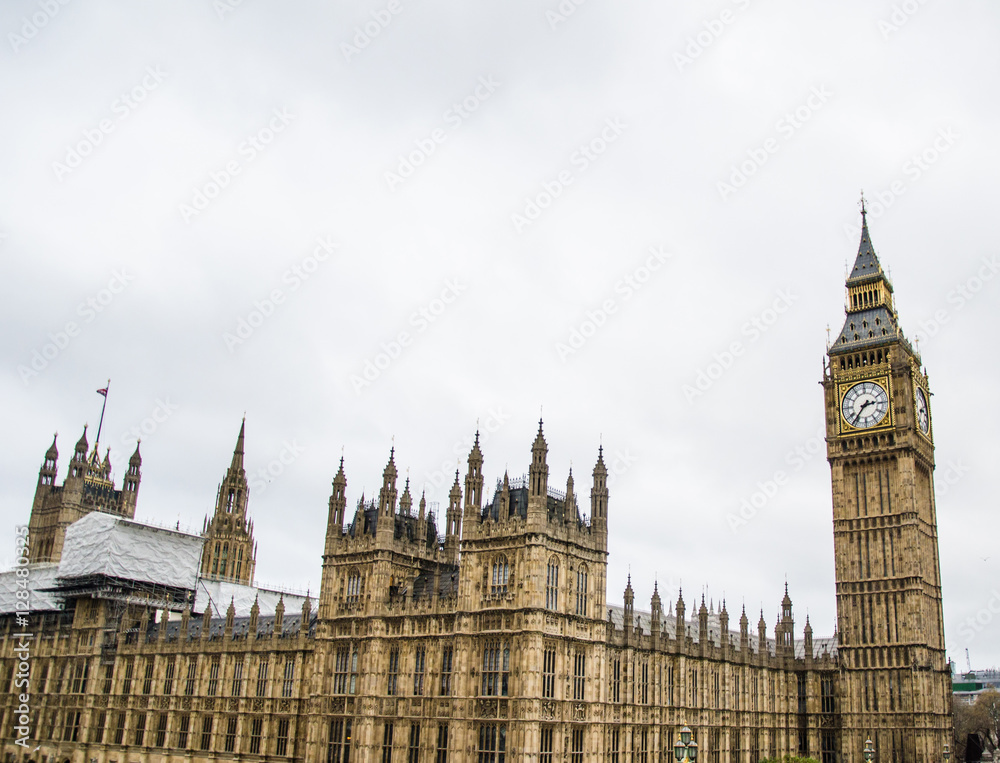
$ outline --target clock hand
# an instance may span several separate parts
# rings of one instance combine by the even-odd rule
[[[874,401],[870,400],[865,402],[860,409],[856,415],[851,425],[855,425],[860,417],[869,406],[874,404]]]

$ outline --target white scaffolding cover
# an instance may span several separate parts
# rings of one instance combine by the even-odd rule
[[[261,616],[273,615],[280,598],[284,598],[284,604],[287,615],[298,615],[306,599],[303,595],[260,588],[255,586],[217,580],[199,579],[198,583],[193,611],[197,613],[203,613],[206,607],[211,606],[213,617],[225,617],[230,604],[233,603],[236,617],[249,617],[254,601],[258,600],[259,612]]]
[[[204,539],[200,537],[143,524],[102,512],[92,512],[67,528],[61,559],[58,568],[58,578],[65,581],[75,578],[102,576],[192,590],[196,587]]]
[[[62,606],[52,592],[38,590],[53,587],[59,565],[52,563],[36,563],[26,566],[27,575],[18,575],[17,569],[0,572],[0,614],[7,614],[19,611],[17,593],[25,589],[29,591],[28,609],[32,612],[61,610]]]

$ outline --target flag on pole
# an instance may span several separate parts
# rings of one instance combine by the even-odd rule
[[[108,393],[108,389],[106,386],[105,388],[99,389],[98,388],[97,393],[105,397],[106,398]]]

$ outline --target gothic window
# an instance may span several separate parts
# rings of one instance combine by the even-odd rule
[[[571,763],[583,763],[584,755],[584,730],[581,728],[575,728],[572,732],[572,740]]]
[[[440,696],[450,696],[453,655],[453,647],[449,645],[442,648],[441,673],[441,681]]]
[[[250,723],[250,729],[249,750],[252,755],[256,755],[260,754],[263,728],[263,718],[253,718]]]
[[[289,720],[286,718],[278,720],[277,728],[275,754],[279,756],[283,756],[287,755],[288,742],[289,738]]]
[[[407,763],[418,763],[419,759],[420,743],[420,723],[411,723],[410,728],[410,734]]]
[[[621,672],[621,660],[620,656],[616,655],[611,659],[610,674],[609,700],[614,703],[620,702]]]
[[[282,698],[289,698],[293,696],[295,662],[293,657],[287,657],[284,670],[284,678],[282,688]]]
[[[555,611],[558,610],[559,565],[557,560],[554,556],[549,562],[547,567],[546,590],[546,609]]]
[[[151,657],[146,660],[142,691],[142,695],[149,695],[152,690],[152,686],[155,661],[155,657]]]
[[[164,685],[163,692],[167,697],[173,693],[173,685],[177,659],[175,655],[169,659],[166,664],[165,671]]]
[[[438,727],[438,733],[435,763],[447,763],[448,757],[448,724],[440,724]]]
[[[639,674],[639,702],[642,704],[648,704],[648,690],[649,686],[648,677],[648,662],[644,662],[640,665]]]
[[[140,746],[144,745],[146,725],[146,713],[140,713],[136,719],[136,724],[134,729],[133,744],[136,746]]]
[[[351,570],[348,577],[347,588],[347,604],[355,604],[360,600],[361,584],[361,576],[359,570]]]
[[[394,729],[394,725],[391,721],[384,724],[382,750],[382,763],[392,763],[392,756]]]
[[[577,652],[574,656],[574,669],[573,692],[574,700],[583,700],[585,691],[586,663],[586,655],[582,652]]]
[[[234,666],[234,670],[231,688],[231,697],[238,697],[242,696],[244,662],[242,658],[237,658]]]
[[[478,731],[478,763],[506,763],[506,724],[480,724]]]
[[[235,715],[227,719],[227,726],[225,740],[225,752],[234,752],[236,744],[238,719]]]
[[[188,661],[186,681],[184,690],[185,696],[194,696],[195,688],[197,665],[197,657],[190,657]]]
[[[586,616],[588,608],[588,571],[586,566],[581,566],[577,571],[576,600],[576,614],[582,616]]]
[[[667,705],[671,707],[674,703],[674,670],[673,666],[668,666],[667,671]]]
[[[418,646],[415,650],[414,675],[413,696],[422,696],[424,679],[426,650],[423,646]]]
[[[797,681],[798,713],[803,714],[807,712],[807,686],[805,674],[799,673],[797,676]]]
[[[179,718],[179,726],[177,746],[182,749],[186,749],[188,745],[190,729],[190,714],[182,714]]]
[[[482,686],[481,695],[486,696],[508,696],[509,661],[509,648],[507,644],[498,642],[487,642],[483,653]]]
[[[507,558],[503,555],[500,555],[494,559],[492,569],[492,582],[490,591],[492,596],[501,596],[507,593],[508,584],[509,566]]]
[[[633,760],[637,763],[647,763],[648,759],[648,728],[644,727],[638,728],[633,727]],[[582,761],[582,753],[579,760]]]
[[[330,723],[327,762],[332,763],[349,763],[352,728],[352,719],[332,719]]]
[[[227,577],[228,561],[228,543],[223,543],[222,548],[219,573],[222,577]]]
[[[387,688],[387,695],[391,696],[395,696],[397,692],[397,685],[399,665],[399,649],[396,647],[390,649],[389,658]]]
[[[358,670],[358,652],[356,647],[352,649],[350,669],[349,692],[351,695],[356,694]]]
[[[241,546],[238,550],[237,561],[236,563],[234,577],[238,579],[240,578],[242,565],[243,555],[243,549]]]
[[[553,763],[553,727],[544,727],[541,729],[540,752],[540,763]]]
[[[545,649],[543,653],[543,679],[542,694],[543,698],[554,698],[555,660],[556,654],[554,649]]]
[[[216,696],[218,689],[219,674],[220,668],[220,657],[214,656],[210,665],[208,686],[206,692],[208,696]]]
[[[620,743],[620,729],[616,727],[610,731],[610,742],[609,759],[610,763],[619,763]]]
[[[265,657],[260,659],[258,666],[258,672],[256,686],[256,697],[267,697],[267,680],[269,665],[269,660]]]
[[[333,681],[333,694],[345,694],[347,688],[348,672],[350,656],[348,647],[344,646],[336,650],[335,659]]]

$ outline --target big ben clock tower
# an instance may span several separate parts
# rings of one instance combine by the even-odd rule
[[[930,763],[942,760],[943,747],[951,741],[950,675],[945,652],[933,469],[934,465],[933,425],[928,380],[919,355],[902,334],[893,301],[893,288],[872,247],[862,201],[863,226],[857,258],[848,278],[845,325],[830,347],[824,377],[828,458],[832,473],[834,533],[841,688],[842,760],[860,762],[866,738],[872,738],[877,763]]]

